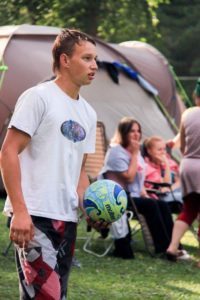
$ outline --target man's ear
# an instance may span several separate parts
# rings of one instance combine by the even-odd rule
[[[60,55],[60,62],[61,66],[66,67],[64,68],[69,68],[69,56],[67,54],[63,53]]]

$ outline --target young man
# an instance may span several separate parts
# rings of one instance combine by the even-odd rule
[[[90,84],[94,78],[97,70],[96,60],[97,56],[95,43],[93,39],[80,31],[65,29],[57,37],[53,46],[53,70],[56,76],[55,80],[40,84],[24,92],[18,100],[1,152],[1,166],[3,179],[8,196],[4,210],[7,215],[11,215],[10,238],[15,243],[16,251],[16,260],[20,284],[20,299],[26,300],[31,299],[66,300],[67,288],[67,282],[71,264],[76,236],[77,211],[78,206],[82,207],[82,199],[84,191],[89,183],[84,168],[87,153],[95,152],[96,113],[86,101],[79,94],[81,86]]]

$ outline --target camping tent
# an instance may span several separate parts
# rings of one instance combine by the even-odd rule
[[[182,108],[176,96],[175,85],[174,81],[169,71],[167,60],[155,49],[149,45],[142,43],[126,43],[125,46],[108,44],[96,38],[99,65],[99,69],[97,73],[96,78],[90,86],[83,87],[81,93],[95,109],[97,113],[98,120],[104,123],[106,130],[107,137],[111,139],[118,122],[122,116],[133,116],[141,123],[144,137],[157,134],[167,139],[174,137],[174,132],[168,120],[160,110],[152,93],[146,91],[137,81],[130,78],[129,74],[118,68],[117,80],[118,84],[109,71],[113,66],[113,62],[117,62],[122,66],[125,64],[136,71],[145,79],[158,90],[158,94],[162,101],[162,105],[166,108],[174,122],[179,123]],[[0,75],[4,77],[2,81],[2,86],[0,90],[0,147],[4,137],[9,120],[11,116],[17,99],[24,90],[44,80],[49,78],[53,75],[51,66],[52,62],[51,53],[51,47],[56,35],[60,32],[59,28],[44,26],[22,25],[18,26],[6,26],[0,27],[0,61],[8,67],[9,69]]]

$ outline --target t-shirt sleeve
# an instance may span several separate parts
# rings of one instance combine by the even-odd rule
[[[45,105],[42,99],[33,88],[32,88],[23,93],[18,100],[16,104],[14,112],[10,122],[8,128],[10,128],[14,127],[26,133],[32,137],[37,130],[40,124],[42,119],[45,112]]]
[[[124,172],[128,170],[129,163],[127,155],[126,155],[121,151],[120,151],[119,147],[111,147],[108,151],[106,157],[106,161],[107,171]]]

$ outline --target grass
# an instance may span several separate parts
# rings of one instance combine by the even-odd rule
[[[86,235],[84,222],[79,225],[77,242],[76,247],[76,256],[82,265],[81,269],[73,266],[69,281],[69,287],[68,300],[128,300],[132,299],[137,300],[195,300],[200,299],[200,270],[195,266],[198,259],[197,242],[192,234],[188,232],[182,241],[186,249],[192,256],[193,260],[189,262],[185,262],[171,263],[165,260],[151,257],[144,251],[143,243],[140,237],[138,242],[134,243],[136,259],[128,261],[112,257],[108,255],[103,258],[98,258],[86,253],[82,250],[84,239],[80,238]],[[6,219],[1,213],[0,218],[0,253],[1,257],[0,262],[0,299],[15,300],[19,298],[18,293],[18,283],[15,268],[13,247],[9,250],[8,256],[4,257],[1,254],[9,242],[8,237],[8,230],[6,227]],[[0,211],[3,206],[3,201],[0,201]]]

